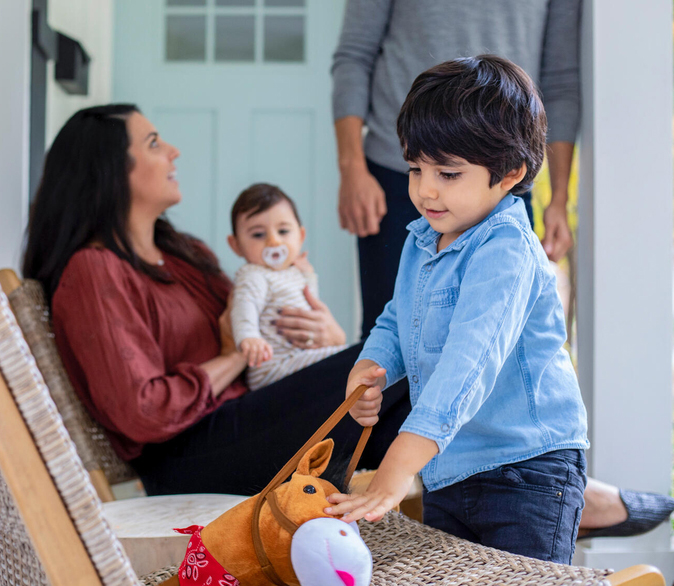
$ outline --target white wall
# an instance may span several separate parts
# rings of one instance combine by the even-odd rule
[[[0,0],[0,107],[0,267],[18,268],[22,234],[27,215],[28,187],[28,149],[30,61],[30,0]]]
[[[89,74],[89,92],[87,96],[70,96],[54,81],[53,69],[54,65],[51,61],[48,68],[46,131],[45,141],[48,148],[61,127],[73,113],[82,108],[95,105],[109,103],[111,99],[112,69],[113,0],[49,0],[48,19],[50,27],[78,40],[83,46],[91,58]]]
[[[671,485],[672,459],[672,242],[673,227],[672,150],[672,0],[637,2],[630,0],[591,0],[584,2],[583,77],[583,126],[581,140],[581,187],[579,217],[578,336],[580,381],[588,407],[591,443],[590,472],[595,478],[629,489],[668,493]],[[638,538],[594,540],[579,561],[587,566],[620,568],[637,563],[650,563],[663,569],[668,585],[674,580],[674,556],[670,546],[671,528],[666,522],[655,531]]]

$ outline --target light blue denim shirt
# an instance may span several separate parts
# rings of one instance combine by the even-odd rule
[[[556,279],[541,245],[530,228],[523,201],[508,194],[485,220],[468,230],[442,251],[437,251],[438,234],[423,217],[409,224],[409,233],[401,257],[393,299],[387,304],[365,344],[359,359],[371,359],[387,370],[387,387],[408,376],[412,410],[401,429],[436,441],[440,451],[422,470],[423,483],[431,491],[461,481],[471,475],[558,449],[588,449],[586,412],[570,357],[563,347],[566,339],[564,312],[556,287]]]

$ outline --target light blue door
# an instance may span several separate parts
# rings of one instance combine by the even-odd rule
[[[232,275],[240,264],[227,245],[226,238],[230,231],[229,211],[236,195],[253,182],[276,183],[295,200],[307,232],[306,250],[319,275],[321,295],[351,339],[355,337],[355,251],[352,238],[339,229],[336,207],[338,177],[330,105],[330,61],[336,46],[345,0],[115,0],[113,100],[137,103],[166,140],[177,146],[182,153],[177,162],[183,202],[168,214],[178,227],[205,240],[217,253],[225,270]]]

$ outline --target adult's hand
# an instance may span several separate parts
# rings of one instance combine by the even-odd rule
[[[544,249],[549,259],[556,262],[564,257],[573,244],[573,238],[568,223],[566,207],[566,197],[560,197],[557,204],[555,197],[544,213],[544,221],[545,233],[542,243]]]
[[[364,162],[341,168],[341,179],[339,193],[339,202],[338,209],[341,227],[360,237],[364,237],[378,233],[381,220],[387,213],[385,194],[378,182],[369,172]]]
[[[278,332],[295,346],[304,349],[340,345],[346,343],[346,335],[335,319],[326,304],[312,295],[307,285],[304,290],[304,295],[311,308],[310,310],[288,307],[282,308],[279,316],[275,322]]]

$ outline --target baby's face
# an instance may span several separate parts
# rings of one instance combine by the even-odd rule
[[[266,266],[275,270],[286,269],[292,265],[300,253],[305,237],[305,229],[299,225],[290,205],[287,201],[283,200],[263,212],[250,216],[241,215],[237,220],[237,236],[230,236],[230,243],[235,253],[245,258],[248,263]]]

